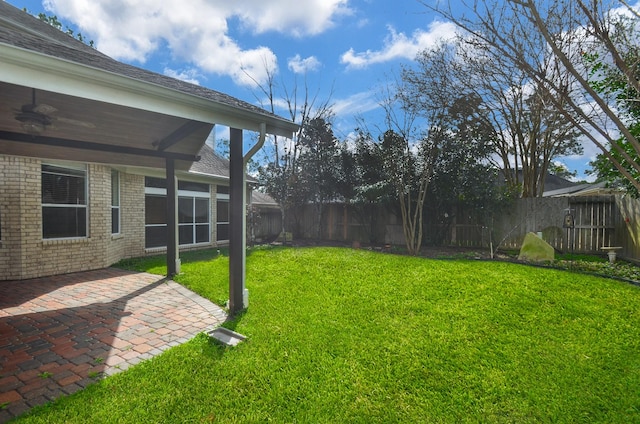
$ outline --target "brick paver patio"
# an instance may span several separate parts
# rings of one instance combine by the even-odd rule
[[[200,332],[215,328],[227,318],[222,309],[174,282],[155,275],[109,269],[20,281],[0,281],[0,424],[23,413],[32,407],[75,392],[97,381],[100,377],[116,373],[188,340]]]

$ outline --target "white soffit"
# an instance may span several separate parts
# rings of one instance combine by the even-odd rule
[[[214,101],[148,82],[136,79],[9,45],[0,43],[0,80],[10,83],[123,106],[204,122],[259,132],[261,123],[267,123],[267,133],[290,138],[298,126],[288,121],[274,116],[264,115],[218,103]]]

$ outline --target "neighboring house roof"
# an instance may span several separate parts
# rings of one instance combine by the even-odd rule
[[[246,130],[259,131],[264,128],[267,133],[290,137],[297,127],[294,123],[255,106],[217,91],[172,78],[116,61],[44,22],[0,0],[0,102],[3,106],[0,116],[0,137],[8,141],[2,143],[0,153],[55,158],[69,158],[70,148],[80,149],[77,144],[63,143],[64,147],[54,144],[42,146],[22,136],[25,132],[15,118],[15,113],[31,101],[32,91],[38,95],[38,103],[52,105],[61,119],[49,126],[38,141],[42,142],[44,137],[59,141],[92,143],[117,147],[121,150],[142,151],[149,156],[130,154],[88,154],[73,150],[73,159],[128,165],[164,167],[163,159],[153,158],[156,152],[183,154],[185,159],[175,166],[186,171],[191,164],[189,158],[197,154],[215,123]],[[69,122],[86,124],[75,126]]]
[[[573,182],[561,177],[552,174],[548,174],[545,178],[544,187],[545,192],[552,190],[566,189],[573,187],[577,185],[577,183]]]
[[[264,208],[279,208],[279,204],[269,195],[265,193],[255,190],[252,192],[252,196],[251,205],[258,206]]]
[[[544,181],[544,186],[545,192],[552,190],[556,190],[571,187],[576,185],[577,183],[568,180],[551,174],[547,174]],[[518,178],[522,183],[523,175],[522,170],[518,170]],[[500,171],[503,173],[499,176],[504,179],[504,171]]]
[[[211,146],[205,144],[203,146],[198,154],[200,160],[193,163],[188,172],[192,173],[228,179],[230,174],[229,172],[230,166],[229,160],[218,155]],[[255,183],[258,181],[247,174],[246,179],[247,183]]]
[[[581,196],[606,195],[618,193],[620,192],[620,190],[607,187],[605,182],[601,182],[597,183],[593,183],[577,184],[569,187],[553,190],[548,190],[543,193],[543,197],[558,197]]]
[[[202,147],[198,155],[200,156],[200,160],[193,163],[189,171],[190,172],[215,176],[229,178],[229,162],[228,160],[217,155],[213,149],[209,145],[205,144]]]

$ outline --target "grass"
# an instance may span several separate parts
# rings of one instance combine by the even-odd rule
[[[68,397],[36,409],[18,422],[112,423],[301,422],[307,423],[474,422],[640,422],[640,288],[622,282],[559,270],[535,268],[511,263],[431,260],[348,249],[307,248],[253,250],[247,260],[247,282],[250,293],[250,309],[227,325],[249,338],[234,349],[218,345],[203,335]],[[228,263],[226,256],[211,253],[191,262],[185,256],[179,281],[213,300],[225,298]]]
[[[173,278],[176,281],[195,292],[219,305],[224,306],[229,297],[228,285],[229,267],[227,248],[218,250],[200,250],[181,253],[181,273]],[[143,271],[162,275],[166,275],[167,269],[165,255],[151,257],[128,259],[122,261],[115,266],[134,271]]]

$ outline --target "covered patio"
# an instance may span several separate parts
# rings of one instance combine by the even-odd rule
[[[219,92],[118,62],[8,3],[0,1],[0,274],[0,423],[33,407],[81,389],[101,376],[115,373],[187,340],[201,332],[218,325],[227,318],[223,310],[164,277],[107,268],[120,259],[132,256],[132,245],[145,247],[145,176],[163,177],[166,184],[166,257],[169,277],[180,272],[178,233],[178,172],[189,170],[216,124],[230,128],[229,195],[229,312],[233,314],[248,306],[245,285],[246,203],[245,163],[270,134],[290,138],[297,125],[251,104]],[[52,232],[44,230],[63,222],[52,212],[64,207],[70,215],[77,212],[74,231]],[[114,205],[125,210],[125,221],[114,231]],[[257,143],[245,147],[245,133],[256,133]],[[47,188],[67,187],[65,192],[55,198]],[[127,184],[114,183],[113,175],[127,175]],[[208,196],[215,185],[207,185]]]
[[[0,406],[0,422],[5,422],[33,407],[80,390],[106,376],[114,374],[188,340],[198,333],[215,328],[226,319],[226,313],[219,307],[172,281],[157,275],[107,268],[107,269],[20,281],[12,281],[0,283]]]
[[[269,134],[290,138],[297,127],[294,123],[228,95],[116,61],[53,27],[4,2],[0,2],[0,158],[7,157],[4,180],[6,188],[0,185],[0,267],[6,279],[21,279],[109,266],[127,255],[127,247],[142,237],[132,231],[125,232],[117,238],[112,237],[109,225],[111,219],[108,192],[113,187],[106,181],[109,170],[136,168],[139,173],[162,170],[166,180],[166,252],[169,277],[179,272],[177,171],[188,170],[215,125],[230,127],[229,230],[230,265],[229,307],[232,314],[244,309],[248,301],[244,282],[246,210],[245,164]],[[82,223],[87,229],[71,237],[43,238],[43,214],[45,193],[39,182],[40,165],[52,161],[68,161],[84,166],[82,177],[94,170],[93,198],[87,194],[81,207],[87,211]],[[248,131],[257,134],[257,142],[245,153],[244,133]],[[70,254],[68,262],[54,267],[62,249]],[[132,216],[146,213],[143,209],[134,211]],[[139,225],[135,231],[145,231]]]

